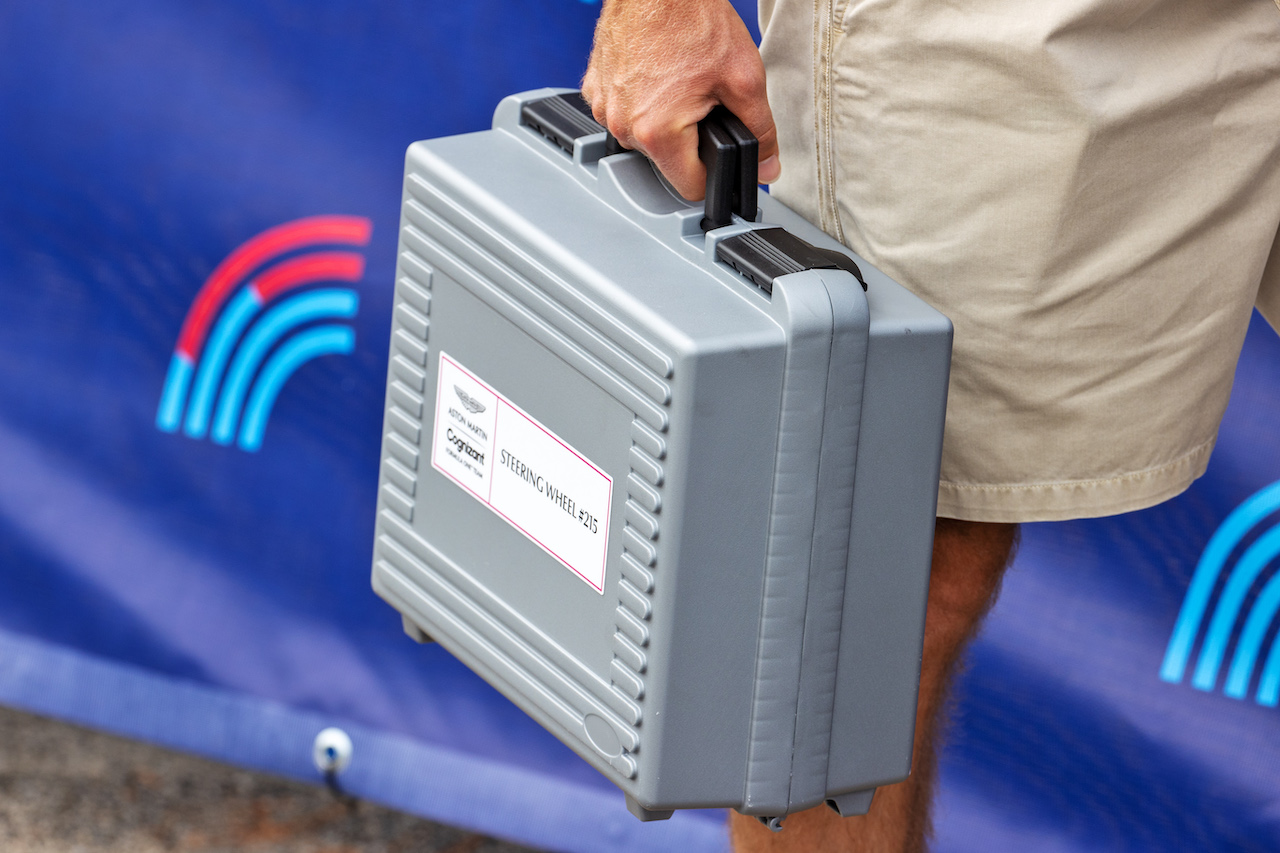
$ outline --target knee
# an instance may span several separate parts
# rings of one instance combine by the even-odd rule
[[[1018,525],[976,522],[939,518],[936,523],[929,594],[929,608],[939,616],[950,616],[964,623],[976,622],[991,606],[999,589],[1001,578],[1014,550],[1018,534]]]

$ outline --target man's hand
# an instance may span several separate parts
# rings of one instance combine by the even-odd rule
[[[776,130],[766,96],[764,66],[749,32],[728,0],[604,0],[588,68],[581,88],[596,117],[624,146],[644,152],[682,195],[693,201],[704,197],[706,172],[698,157],[697,123],[719,102],[741,119],[759,140],[759,179],[766,184],[777,179],[780,171]]]

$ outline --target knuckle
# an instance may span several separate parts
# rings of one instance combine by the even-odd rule
[[[753,63],[738,62],[730,65],[724,70],[724,85],[731,91],[740,96],[753,99],[763,96],[765,91],[765,78],[762,69],[757,68]]]
[[[631,137],[642,150],[649,151],[659,150],[663,147],[664,135],[660,127],[651,121],[643,120],[634,123],[631,128]]]
[[[598,119],[619,142],[626,148],[636,148],[635,144],[629,132],[628,126],[616,117],[609,115],[605,115]]]

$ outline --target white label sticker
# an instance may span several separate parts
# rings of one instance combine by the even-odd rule
[[[603,595],[613,479],[579,452],[441,351],[439,358],[438,381],[431,465],[467,491]]]

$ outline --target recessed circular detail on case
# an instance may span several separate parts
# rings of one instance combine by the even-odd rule
[[[622,746],[619,737],[613,727],[603,718],[594,714],[587,714],[584,720],[584,726],[588,740],[595,749],[603,755],[610,758],[620,755],[622,751]]]

